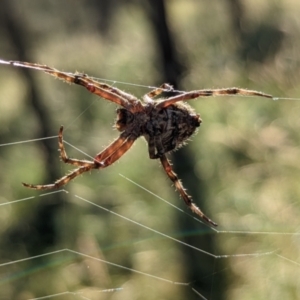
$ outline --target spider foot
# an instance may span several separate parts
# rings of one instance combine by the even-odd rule
[[[199,207],[198,207],[193,203],[192,202],[190,207],[192,211],[193,212],[200,216],[203,219],[210,224],[216,227],[217,226],[219,225],[213,221],[209,218],[201,211]]]
[[[58,188],[58,186],[54,183],[55,184],[41,185],[36,185],[24,183],[22,183],[23,186],[31,189],[40,190],[44,190]]]

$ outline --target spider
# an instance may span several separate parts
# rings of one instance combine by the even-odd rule
[[[69,158],[66,153],[63,142],[63,126],[60,127],[58,138],[59,149],[61,158],[64,163],[73,165],[77,167],[72,171],[51,184],[38,185],[23,183],[25,187],[38,190],[44,190],[58,188],[66,184],[78,176],[93,169],[103,169],[111,165],[127,152],[131,147],[137,138],[143,136],[148,144],[148,151],[150,159],[159,159],[167,175],[174,184],[177,190],[187,206],[210,225],[217,226],[217,224],[205,215],[193,201],[191,196],[187,193],[178,177],[173,170],[170,162],[166,156],[167,153],[177,149],[184,145],[187,141],[196,131],[202,121],[199,114],[196,113],[193,108],[183,101],[187,101],[200,97],[227,95],[237,95],[256,96],[268,98],[273,98],[272,96],[258,91],[237,88],[207,89],[184,92],[176,90],[177,94],[164,99],[158,97],[162,92],[169,91],[175,92],[170,84],[164,84],[146,94],[142,97],[142,101],[132,95],[112,86],[97,81],[85,74],[77,73],[68,73],[43,65],[32,63],[13,61],[0,61],[0,63],[10,64],[14,66],[23,67],[41,70],[68,83],[73,83],[85,87],[88,91],[116,104],[121,107],[117,109],[117,118],[114,126],[120,132],[120,136],[106,148],[95,156],[94,160],[84,160]]]

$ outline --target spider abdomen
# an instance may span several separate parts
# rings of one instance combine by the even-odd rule
[[[181,147],[195,132],[200,125],[202,121],[199,114],[196,114],[194,110],[188,105],[184,103],[177,103],[159,110],[154,107],[149,115],[150,117],[149,121],[146,123],[144,136],[149,144],[149,153],[151,158],[157,158],[166,153]]]
[[[163,146],[167,152],[178,148],[184,144],[196,131],[196,130],[200,125],[202,121],[199,114],[196,114],[194,110],[187,104],[183,103],[176,103],[164,109],[168,117],[165,126],[164,130],[161,137]]]

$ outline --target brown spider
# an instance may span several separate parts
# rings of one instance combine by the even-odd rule
[[[196,113],[187,103],[181,102],[201,97],[227,95],[236,95],[257,96],[269,98],[274,98],[270,95],[256,91],[237,88],[213,89],[208,89],[185,92],[178,92],[178,94],[165,99],[160,98],[156,100],[153,99],[165,91],[174,91],[170,85],[165,84],[151,91],[142,97],[142,101],[130,94],[109,85],[94,80],[85,74],[70,73],[62,72],[44,65],[15,61],[0,61],[0,63],[10,64],[16,66],[36,69],[41,70],[58,78],[70,83],[74,83],[85,87],[88,91],[116,104],[122,107],[117,109],[117,119],[114,126],[121,132],[120,136],[105,149],[96,155],[93,161],[68,158],[63,143],[63,128],[61,125],[58,136],[60,155],[63,162],[69,164],[76,166],[77,168],[59,179],[52,184],[38,185],[23,183],[24,187],[40,190],[58,188],[64,185],[81,174],[94,169],[102,169],[108,167],[116,161],[129,150],[137,138],[143,136],[146,140],[148,144],[148,151],[151,159],[160,159],[162,165],[167,175],[171,179],[187,206],[195,213],[211,225],[216,226],[218,225],[207,217],[193,202],[191,196],[187,194],[181,182],[173,171],[170,163],[166,156],[166,153],[179,148],[193,135],[202,122],[200,115]]]

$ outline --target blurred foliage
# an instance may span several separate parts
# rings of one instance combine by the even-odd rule
[[[206,274],[195,268],[195,281],[209,278],[207,299],[213,299],[220,286],[214,285],[219,275],[227,283],[221,294],[224,299],[297,299],[300,295],[299,276],[299,241],[300,187],[299,183],[300,165],[300,101],[272,101],[255,98],[228,97],[200,99],[191,102],[205,122],[187,148],[194,162],[193,172],[205,188],[207,215],[219,223],[219,234],[196,222],[183,230],[181,222],[191,217],[179,213],[149,193],[124,178],[121,174],[159,196],[186,210],[158,163],[149,159],[145,142],[138,140],[132,150],[110,168],[82,176],[66,187],[67,192],[38,197],[43,193],[24,189],[19,182],[43,183],[49,181],[49,165],[58,166],[59,177],[69,168],[59,162],[56,136],[60,125],[65,124],[65,140],[93,157],[119,134],[112,129],[115,106],[90,94],[80,87],[68,85],[36,71],[29,71],[35,83],[41,107],[45,109],[49,133],[42,133],[41,122],[31,105],[32,91],[28,84],[28,76],[17,68],[0,65],[0,130],[1,144],[11,143],[52,136],[49,142],[53,150],[49,157],[41,140],[0,147],[0,203],[31,197],[35,198],[0,207],[1,263],[17,260],[68,248],[73,250],[176,282],[187,282],[188,268],[194,268],[185,261],[185,248],[174,242],[118,217],[75,196],[82,198],[179,239],[190,237],[211,236],[214,242],[214,255],[230,255],[222,259],[214,259],[215,268]],[[300,97],[299,73],[300,69],[299,34],[299,1],[212,1],[178,0],[165,1],[169,26],[185,70],[181,85],[185,90],[237,86],[264,91],[278,97]],[[85,1],[12,0],[3,2],[1,16],[10,14],[21,26],[23,33],[19,38],[26,47],[26,54],[13,41],[10,27],[0,26],[0,59],[16,60],[25,55],[30,61],[46,64],[69,72],[80,71],[112,82],[116,86],[138,96],[145,94],[149,90],[137,85],[158,85],[164,80],[152,27],[146,12],[151,2],[143,5],[138,1]],[[175,285],[101,263],[86,257],[64,251],[0,267],[1,277],[0,299],[28,299],[69,291],[81,291],[80,295],[63,295],[61,299],[144,299],[200,299],[189,287]],[[212,258],[194,250],[195,264],[205,265]],[[77,150],[67,146],[70,157],[84,158]],[[276,251],[269,255],[238,257],[234,255],[262,253]],[[122,291],[102,293],[98,290],[122,287]],[[37,232],[47,232],[48,236],[41,237]],[[206,251],[207,245],[202,244],[201,249]],[[194,199],[202,207],[200,200]]]

